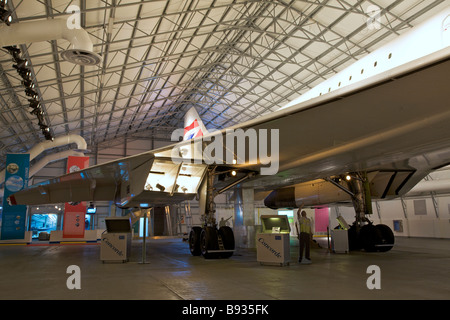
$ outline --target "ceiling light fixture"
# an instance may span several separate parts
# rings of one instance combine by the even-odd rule
[[[9,26],[12,21],[12,17],[10,12],[5,8],[7,4],[7,0],[0,0],[0,16],[2,21]]]
[[[20,68],[24,68],[28,66],[28,60],[23,59],[19,58],[15,59],[14,59],[17,64],[12,66],[17,69]]]
[[[15,61],[17,59],[21,57],[19,56],[21,52],[20,49],[15,46],[7,46],[3,47],[3,48],[7,50],[13,57]]]
[[[15,46],[4,46],[3,48],[7,50],[12,56],[14,61],[17,63],[12,65],[23,79],[22,83],[25,87],[25,94],[30,97],[29,102],[29,107],[32,108],[31,114],[36,116],[38,120],[38,125],[41,130],[46,140],[54,140],[49,127],[45,124],[44,117],[44,112],[41,107],[39,100],[39,94],[34,90],[35,86],[31,78],[32,74],[31,70],[27,69],[28,64],[28,60],[20,58],[21,50]],[[7,2],[6,0],[0,0],[0,14],[2,19],[3,19],[4,8]]]
[[[38,95],[37,92],[30,88],[26,88],[25,92],[27,96],[29,96],[36,99],[37,97],[38,99]]]
[[[11,26],[10,25],[12,21],[12,15],[11,17],[10,12],[1,8],[0,9],[0,15],[2,22],[4,22],[7,26]]]
[[[13,65],[13,66],[21,77],[26,81],[30,81],[31,73],[31,71],[25,68],[20,68],[15,65]]]
[[[43,111],[39,108],[41,107],[39,107],[34,109],[29,113],[37,116],[41,115],[41,116],[43,115]],[[41,120],[39,120],[39,125],[42,125]]]
[[[22,81],[22,83],[25,87],[33,89],[35,87],[34,83],[30,80],[26,80]]]
[[[32,109],[40,108],[40,102],[34,99],[29,99],[28,101],[30,102],[29,107],[34,108]]]

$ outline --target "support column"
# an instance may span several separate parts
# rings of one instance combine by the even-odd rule
[[[250,188],[235,188],[235,204],[234,208],[235,218],[234,216],[235,223],[234,230],[236,245],[237,247],[246,248],[256,248],[255,237],[255,219],[254,196],[254,190]]]
[[[113,201],[110,201],[109,203],[110,215],[108,216],[113,217],[117,216],[116,215],[116,210],[117,208]]]
[[[256,248],[255,236],[255,218],[254,195],[254,188],[243,188],[243,205],[244,225],[247,231],[247,248]]]

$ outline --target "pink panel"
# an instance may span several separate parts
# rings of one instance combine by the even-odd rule
[[[315,209],[315,232],[327,232],[327,228],[329,224],[329,208],[322,208],[320,209]]]

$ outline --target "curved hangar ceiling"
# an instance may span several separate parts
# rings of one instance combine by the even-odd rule
[[[30,42],[0,50],[0,159],[0,170],[4,167],[5,154],[26,152],[41,141],[64,135],[74,134],[83,136],[92,150],[98,145],[112,145],[126,135],[129,139],[156,136],[168,139],[173,130],[182,126],[184,113],[192,106],[196,107],[208,128],[221,128],[245,121],[276,110],[358,59],[413,27],[446,6],[443,0],[374,1],[338,0],[305,1],[177,0],[145,1],[129,0],[74,0],[0,0],[2,21],[0,36],[4,39],[9,28],[64,19],[86,31],[92,44],[93,56],[74,50],[69,36],[48,36],[56,31],[49,25],[34,33]],[[75,54],[94,62],[76,64],[63,60]],[[19,64],[25,60],[28,75],[19,72]],[[19,35],[30,38],[26,30]]]

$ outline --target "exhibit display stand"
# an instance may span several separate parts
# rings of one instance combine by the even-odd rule
[[[257,261],[263,264],[284,266],[290,264],[290,228],[288,218],[286,215],[261,215],[262,229],[262,233],[258,234],[256,239],[257,257]]]
[[[125,262],[129,261],[131,250],[132,233],[131,232],[131,219],[124,217],[113,217],[105,219],[106,229],[101,238],[100,255],[100,259],[103,263],[106,261]]]
[[[24,234],[24,238],[18,239],[0,240],[0,245],[5,244],[19,244],[28,245],[32,243],[32,231],[25,231]]]
[[[331,248],[334,253],[347,253],[349,252],[348,229],[350,228],[348,224],[342,216],[338,216],[337,218],[340,228],[338,229],[331,230]]]
[[[331,230],[331,247],[333,252],[336,253],[348,253],[349,251],[348,232],[347,230],[339,229],[333,229],[335,230]]]

